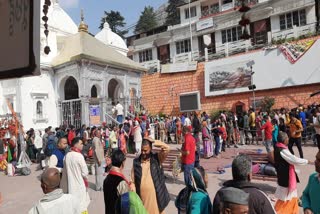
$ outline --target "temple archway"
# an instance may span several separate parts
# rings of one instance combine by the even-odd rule
[[[68,78],[65,83],[64,88],[64,96],[65,100],[79,99],[79,90],[77,82],[75,78],[73,77],[68,77]]]
[[[98,91],[96,86],[94,84],[91,89],[91,98],[97,98],[98,96]]]
[[[121,99],[123,95],[122,92],[122,86],[120,81],[119,83],[119,81],[115,79],[111,79],[108,84],[108,95],[109,99],[110,99],[114,102],[118,101],[120,97]]]

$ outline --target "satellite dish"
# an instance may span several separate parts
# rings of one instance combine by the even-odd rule
[[[203,40],[205,45],[208,46],[211,44],[211,36],[207,34],[208,35],[203,35]]]

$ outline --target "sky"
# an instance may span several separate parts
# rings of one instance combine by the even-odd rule
[[[94,34],[100,31],[98,27],[100,24],[101,18],[104,14],[104,11],[111,11],[109,10],[120,11],[121,15],[125,17],[125,21],[128,26],[134,24],[138,21],[139,17],[145,6],[153,6],[155,9],[167,1],[165,0],[58,0],[63,9],[70,15],[74,22],[78,25],[80,21],[80,12],[82,8],[84,11],[85,21],[89,26],[89,31]]]

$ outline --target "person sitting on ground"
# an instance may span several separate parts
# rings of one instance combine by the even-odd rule
[[[189,185],[180,191],[177,198],[175,202],[175,206],[178,208],[178,212],[179,214],[183,213],[192,214],[207,214],[211,213],[212,207],[211,201],[206,189],[208,184],[208,178],[206,173],[203,167],[199,166],[199,167],[193,169],[190,177],[193,182]]]
[[[267,195],[252,183],[251,184],[252,176],[252,161],[250,157],[246,155],[241,154],[234,159],[232,163],[232,172],[233,180],[230,180],[224,183],[222,188],[218,191],[214,199],[213,204],[213,214],[220,214],[220,210],[219,206],[222,199],[222,195],[221,191],[228,187],[233,187],[241,189],[246,192],[250,194],[249,199],[249,214],[274,214],[276,213]]]
[[[302,206],[304,210],[304,214],[313,214],[320,213],[320,199],[319,195],[320,189],[319,175],[320,171],[320,150],[319,150],[316,156],[315,164],[315,168],[316,172],[310,175],[308,183],[303,193],[302,198]]]
[[[43,198],[30,210],[28,214],[80,214],[79,205],[79,201],[73,196],[69,194],[64,194],[61,188],[59,188],[60,182],[60,172],[55,168],[49,168],[45,170],[41,176],[41,187],[44,194],[45,194]]]
[[[221,191],[222,198],[220,205],[220,213],[223,214],[245,214],[250,213],[249,202],[249,194],[240,189],[231,187],[228,187],[222,190]]]

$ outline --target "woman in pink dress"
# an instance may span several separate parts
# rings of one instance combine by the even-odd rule
[[[204,151],[204,158],[208,159],[209,158],[213,156],[213,147],[212,140],[209,128],[207,127],[207,123],[208,122],[204,121],[202,123],[202,136]]]

